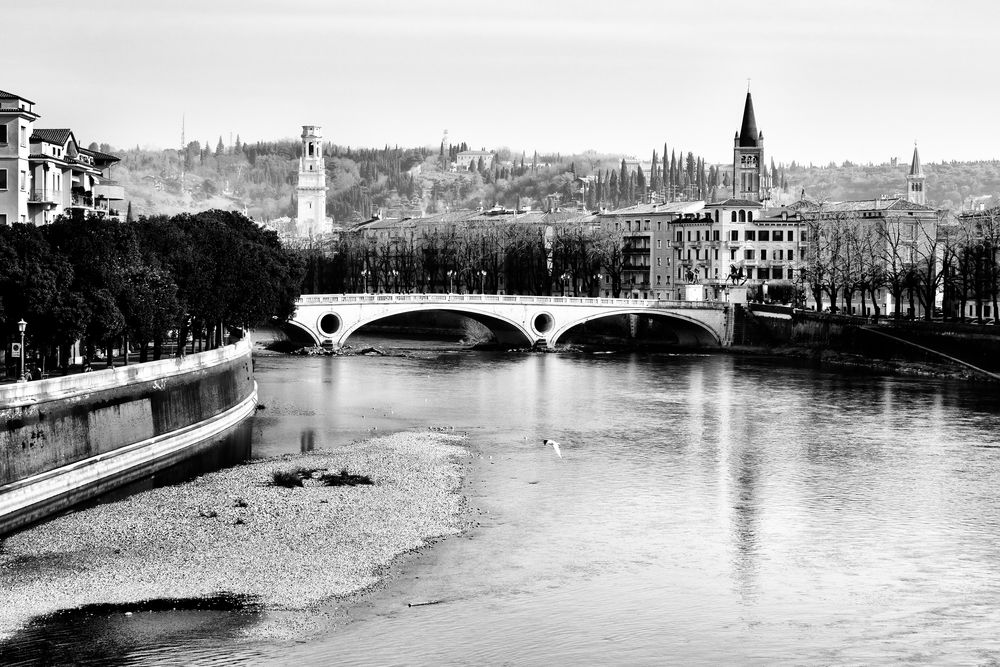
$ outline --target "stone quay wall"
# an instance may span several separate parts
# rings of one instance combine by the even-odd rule
[[[147,475],[221,443],[250,438],[250,429],[239,426],[256,410],[257,394],[253,378],[250,340],[245,339],[233,345],[184,357],[0,387],[0,536],[70,506]]]

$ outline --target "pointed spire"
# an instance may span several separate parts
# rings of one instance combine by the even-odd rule
[[[916,140],[914,143],[914,149],[910,172],[909,173],[910,176],[923,176],[921,164],[917,147]]]
[[[748,89],[741,128],[739,134],[739,147],[754,147],[758,146],[759,134],[756,124],[751,94]]]

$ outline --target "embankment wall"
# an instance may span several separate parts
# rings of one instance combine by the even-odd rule
[[[250,341],[246,339],[234,345],[189,356],[33,382],[0,386],[0,535],[174,463],[219,443],[250,438],[250,430],[240,425],[256,408],[256,386],[253,380]]]

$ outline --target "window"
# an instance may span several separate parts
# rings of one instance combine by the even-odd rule
[[[714,259],[717,261],[719,259],[718,255],[719,255],[718,249],[715,249],[714,252]]]
[[[753,267],[745,267],[745,276],[747,280],[753,280],[754,276],[754,272]]]
[[[20,190],[25,192],[27,184],[27,175],[25,171],[20,171]]]
[[[662,241],[659,239],[657,239],[656,243],[656,247],[657,249],[661,249],[662,245],[661,247]]]
[[[761,267],[763,268],[758,268],[758,279],[763,280],[767,280],[769,277],[769,269]]]
[[[5,214],[0,214],[0,226],[7,226],[7,215]]]
[[[657,223],[657,231],[662,231],[662,220],[658,220]]]
[[[748,211],[747,214],[747,221],[749,222],[753,222],[753,213],[752,211]]]
[[[656,262],[656,266],[658,266],[658,267],[662,265],[662,258],[658,257],[657,256]]]
[[[730,250],[730,259],[731,261],[735,261],[736,259],[736,250],[732,249],[734,250]]]
[[[783,271],[781,267],[774,267],[771,271],[773,279],[779,280],[783,278]]]
[[[702,240],[701,234],[701,230],[697,230],[696,233],[696,241],[699,242]]]
[[[787,279],[789,280],[793,280],[793,269],[789,268],[787,270]]]
[[[794,259],[794,252],[792,249],[788,249],[787,252],[787,260],[789,261],[793,261]]]
[[[730,240],[733,241],[738,241],[739,239],[739,231],[734,229],[730,231]]]
[[[676,232],[676,241],[678,242],[682,242],[683,240],[683,232],[679,230],[677,231]]]
[[[717,230],[713,230],[713,240],[715,241],[719,241],[720,239],[720,234],[719,230],[715,229]]]
[[[745,233],[745,240],[748,241],[755,241],[756,239],[756,232],[753,230],[747,230]]]
[[[8,186],[8,169],[0,169],[0,190],[7,190]]]
[[[760,252],[760,259],[762,260],[766,260],[767,258],[767,250],[765,249],[761,249]]]
[[[744,259],[747,260],[754,260],[755,258],[755,251],[752,249],[748,249],[746,250],[745,251],[745,255]]]
[[[8,132],[6,124],[0,124],[0,144],[6,144],[8,141]]]
[[[649,221],[648,219],[644,221],[644,229],[645,231],[649,231],[650,229],[650,219]]]
[[[772,240],[776,242],[784,242],[784,234],[783,230],[774,230],[772,233]]]
[[[720,220],[720,214],[718,209],[717,208],[714,212],[714,220],[717,224]]]
[[[762,242],[768,242],[770,239],[770,234],[769,230],[760,230],[758,233],[758,240]]]
[[[737,222],[737,215],[736,211],[733,211],[731,214],[731,222]]]
[[[25,126],[20,126],[20,144],[22,147],[27,146],[27,134]]]
[[[794,241],[794,231],[792,230],[788,230],[787,235],[787,240],[790,242]]]
[[[746,214],[744,210],[740,210],[739,213],[739,222],[745,222],[746,220]]]
[[[688,230],[687,233],[687,241],[690,242],[692,238],[692,235],[690,230]]]
[[[783,250],[779,249],[778,249],[774,251],[774,259],[778,260],[782,260],[783,258]]]

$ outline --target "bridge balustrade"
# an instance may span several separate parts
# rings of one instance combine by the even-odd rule
[[[319,305],[343,303],[446,303],[450,302],[463,303],[491,303],[536,305],[557,304],[572,306],[603,306],[657,309],[686,309],[725,308],[729,303],[714,301],[687,301],[598,297],[539,296],[531,295],[461,294],[432,293],[428,294],[405,294],[384,293],[380,294],[342,294],[302,295],[299,300],[300,305]]]

